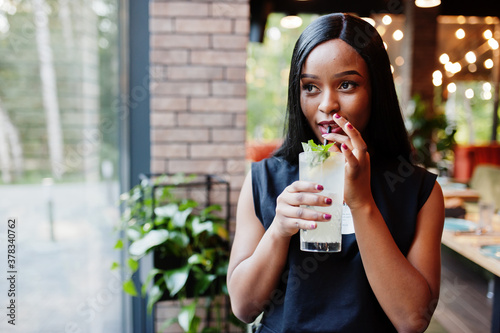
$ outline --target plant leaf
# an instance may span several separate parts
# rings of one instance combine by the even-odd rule
[[[191,304],[183,306],[180,311],[179,315],[177,316],[179,325],[180,325],[182,329],[186,332],[190,332],[195,328],[193,327],[192,327],[195,316],[197,302],[193,301]]]
[[[196,254],[191,255],[191,257],[189,257],[188,262],[190,265],[194,265],[202,263],[205,261],[204,257],[200,254],[198,253],[194,253]]]
[[[195,217],[192,222],[192,223],[193,236],[196,236],[200,234],[205,231],[210,232],[212,232],[214,228],[213,224],[211,221],[207,221],[201,222],[199,217]]]
[[[162,297],[163,293],[159,286],[158,285],[154,285],[150,290],[148,295],[147,308],[148,313],[151,314],[154,304]]]
[[[113,262],[110,269],[112,270],[116,269],[120,267],[120,264],[117,262]]]
[[[124,293],[125,292],[133,296],[137,296],[138,295],[134,282],[130,279],[124,281],[123,286]]]
[[[137,228],[133,227],[129,227],[126,231],[127,236],[130,240],[134,241],[140,238],[141,237],[141,233],[140,232]]]
[[[216,275],[212,274],[201,274],[197,277],[197,281],[195,287],[195,295],[201,295],[207,290],[210,285],[217,277]]]
[[[168,270],[164,273],[164,277],[166,282],[167,288],[170,292],[170,296],[175,296],[185,285],[187,281],[189,274],[190,269],[189,264],[185,266],[177,269]]]
[[[129,253],[134,256],[142,256],[148,252],[152,248],[163,243],[167,240],[169,236],[169,231],[162,229],[160,230],[152,230],[147,233],[144,237],[135,241],[130,245],[129,249]]]
[[[127,260],[128,265],[132,271],[133,272],[137,271],[138,267],[139,269],[139,264],[137,260],[135,260],[132,258],[128,258],[128,262]]]
[[[153,277],[164,272],[165,271],[158,269],[154,268],[149,271],[147,276],[142,285],[141,291],[143,296],[145,294],[149,284]]]
[[[178,205],[174,203],[172,203],[167,205],[158,207],[154,210],[156,216],[160,217],[164,217],[171,218],[179,211]]]
[[[179,231],[170,231],[169,236],[169,240],[170,240],[177,245],[182,248],[184,248],[188,246],[190,241],[190,239],[188,235]]]
[[[186,221],[188,217],[192,211],[192,208],[189,208],[183,211],[179,211],[175,213],[172,219],[172,222],[175,227],[184,227],[186,223]]]
[[[123,241],[120,239],[118,239],[114,247],[114,249],[122,249],[123,247]]]

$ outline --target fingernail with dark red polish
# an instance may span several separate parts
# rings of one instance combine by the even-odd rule
[[[347,150],[348,148],[348,147],[344,142],[342,145],[342,148]]]
[[[325,201],[325,203],[329,205],[332,204],[332,199],[330,198],[326,198]]]
[[[336,114],[335,112],[334,117],[338,119],[338,118],[342,117],[337,113]]]
[[[352,131],[353,127],[350,123],[346,123],[348,124],[346,125],[348,129],[351,129]]]
[[[326,220],[330,220],[332,217],[332,215],[328,214],[324,214],[324,219]]]
[[[317,190],[321,190],[320,191],[324,190],[324,187],[322,185],[318,185],[316,186]]]

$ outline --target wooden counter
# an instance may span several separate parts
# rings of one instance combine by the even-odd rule
[[[494,288],[493,311],[491,333],[500,333],[500,259],[498,259],[484,255],[481,251],[481,246],[495,244],[500,244],[500,215],[495,214],[493,224],[493,230],[491,234],[479,235],[472,233],[462,233],[444,229],[442,237],[442,243],[459,254],[496,275],[494,279]],[[473,216],[467,215],[469,221],[477,220],[477,215]]]

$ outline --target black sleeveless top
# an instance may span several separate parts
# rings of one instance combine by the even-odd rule
[[[380,332],[397,332],[379,304],[368,282],[363,266],[354,233],[342,235],[342,250],[338,253],[317,253],[300,251],[298,232],[291,238],[288,256],[288,261],[277,289],[272,293],[271,298],[264,308],[264,315],[259,332],[344,332],[353,333]],[[376,203],[399,249],[406,256],[412,243],[415,231],[417,214],[428,198],[435,184],[436,176],[419,167],[414,166],[401,159],[390,162],[378,163],[371,162],[371,188]],[[293,165],[280,158],[274,157],[252,164],[252,182],[255,212],[267,231],[274,218],[276,206],[276,198],[289,184],[298,179],[298,165]]]

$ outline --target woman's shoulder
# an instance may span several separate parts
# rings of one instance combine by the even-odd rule
[[[293,164],[280,157],[274,157],[267,158],[257,162],[253,162],[251,170],[252,174],[252,181],[255,186],[260,184],[261,186],[266,188],[272,186],[278,188],[284,188],[298,178],[298,165]]]

